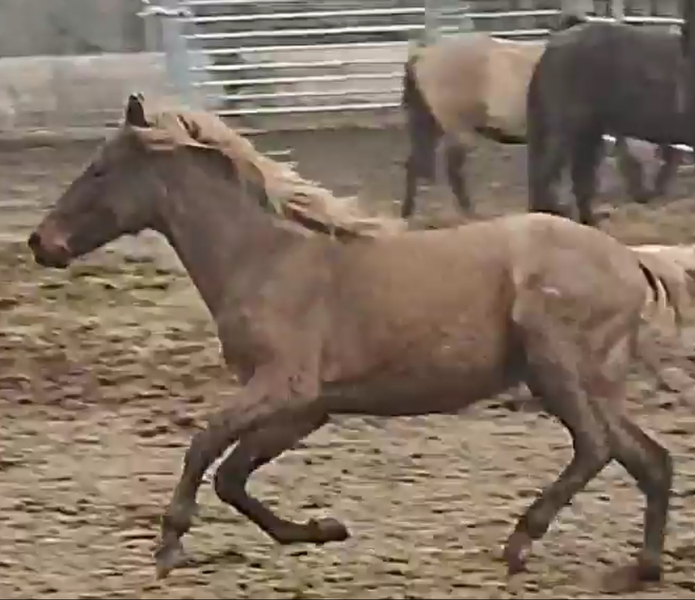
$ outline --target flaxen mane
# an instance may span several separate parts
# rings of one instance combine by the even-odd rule
[[[262,173],[268,200],[267,204],[274,213],[299,224],[310,231],[328,233],[345,237],[374,237],[405,230],[405,221],[390,217],[371,217],[367,215],[354,197],[336,197],[330,191],[318,184],[301,177],[290,165],[273,160],[259,152],[249,140],[241,136],[215,115],[203,111],[163,110],[147,116],[153,127],[168,134],[175,143],[194,143],[216,149],[235,162],[244,161],[253,165]]]

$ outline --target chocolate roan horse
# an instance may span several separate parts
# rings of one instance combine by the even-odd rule
[[[38,264],[58,268],[122,235],[150,228],[161,233],[176,251],[215,320],[225,361],[237,374],[242,387],[221,402],[223,407],[191,441],[181,475],[162,521],[161,541],[156,553],[158,575],[163,578],[184,556],[180,538],[190,529],[203,474],[230,446],[237,444],[215,473],[214,486],[219,498],[242,513],[280,544],[339,541],[349,536],[345,525],[332,518],[295,522],[281,518],[246,491],[249,475],[325,424],[333,414],[397,416],[455,412],[525,381],[548,412],[562,422],[573,438],[574,456],[562,474],[530,506],[507,541],[505,555],[510,574],[522,570],[533,541],[541,538],[562,508],[613,459],[625,466],[646,496],[644,543],[637,562],[611,573],[610,583],[624,587],[659,578],[672,479],[671,454],[629,419],[623,408],[628,364],[636,352],[638,332],[659,306],[671,316],[682,310],[681,282],[652,255],[640,255],[601,231],[547,214],[520,214],[454,228],[407,232],[404,220],[361,216],[356,202],[334,198],[327,190],[303,179],[288,166],[269,160],[214,115],[172,111],[149,112],[140,97],[130,96],[123,126],[57,201],[27,241]]]
[[[596,189],[596,172],[602,156],[604,133],[635,138],[662,145],[691,144],[693,140],[694,105],[691,98],[695,77],[692,63],[695,57],[683,56],[681,35],[618,23],[595,22],[580,25],[553,35],[537,64],[529,84],[527,100],[527,133],[529,210],[561,213],[554,188],[565,165],[569,163],[574,193],[582,223],[595,224],[591,205]]]
[[[526,97],[533,70],[546,46],[546,41],[524,41],[499,39],[482,32],[475,32],[455,38],[447,38],[425,48],[412,48],[404,69],[402,103],[405,113],[410,149],[406,164],[405,194],[401,206],[401,217],[406,218],[413,214],[419,179],[434,179],[436,150],[443,144],[447,181],[462,214],[471,213],[473,209],[465,174],[466,158],[480,137],[504,144],[526,144]],[[618,135],[615,150],[618,168],[626,183],[628,192],[634,200],[641,202],[664,193],[678,166],[679,152],[667,145],[659,146],[659,153],[662,163],[653,190],[647,190],[643,183],[643,170],[639,160],[631,155],[626,139]],[[558,24],[557,32],[581,23],[581,19],[569,15]],[[600,149],[603,157],[604,143]]]

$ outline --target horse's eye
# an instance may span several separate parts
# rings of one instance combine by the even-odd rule
[[[93,175],[93,177],[98,178],[99,178],[103,177],[106,173],[106,169],[102,166],[95,166],[92,171]]]

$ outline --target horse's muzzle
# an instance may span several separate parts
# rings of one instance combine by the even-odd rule
[[[66,243],[59,238],[51,240],[40,234],[37,229],[29,237],[27,243],[34,256],[36,263],[43,267],[63,269],[68,267],[70,263],[71,255],[70,251]]]

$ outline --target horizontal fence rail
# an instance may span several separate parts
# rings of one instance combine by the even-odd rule
[[[241,117],[253,115],[375,110],[398,108],[400,101],[400,85],[409,39],[422,35],[425,27],[425,7],[420,0],[411,0],[410,5],[398,6],[395,1],[373,0],[369,3],[345,0],[340,7],[333,1],[300,2],[292,0],[183,0],[182,4],[187,14],[178,18],[184,27],[183,37],[192,52],[204,58],[189,69],[192,74],[191,87],[200,90],[220,115]]]

